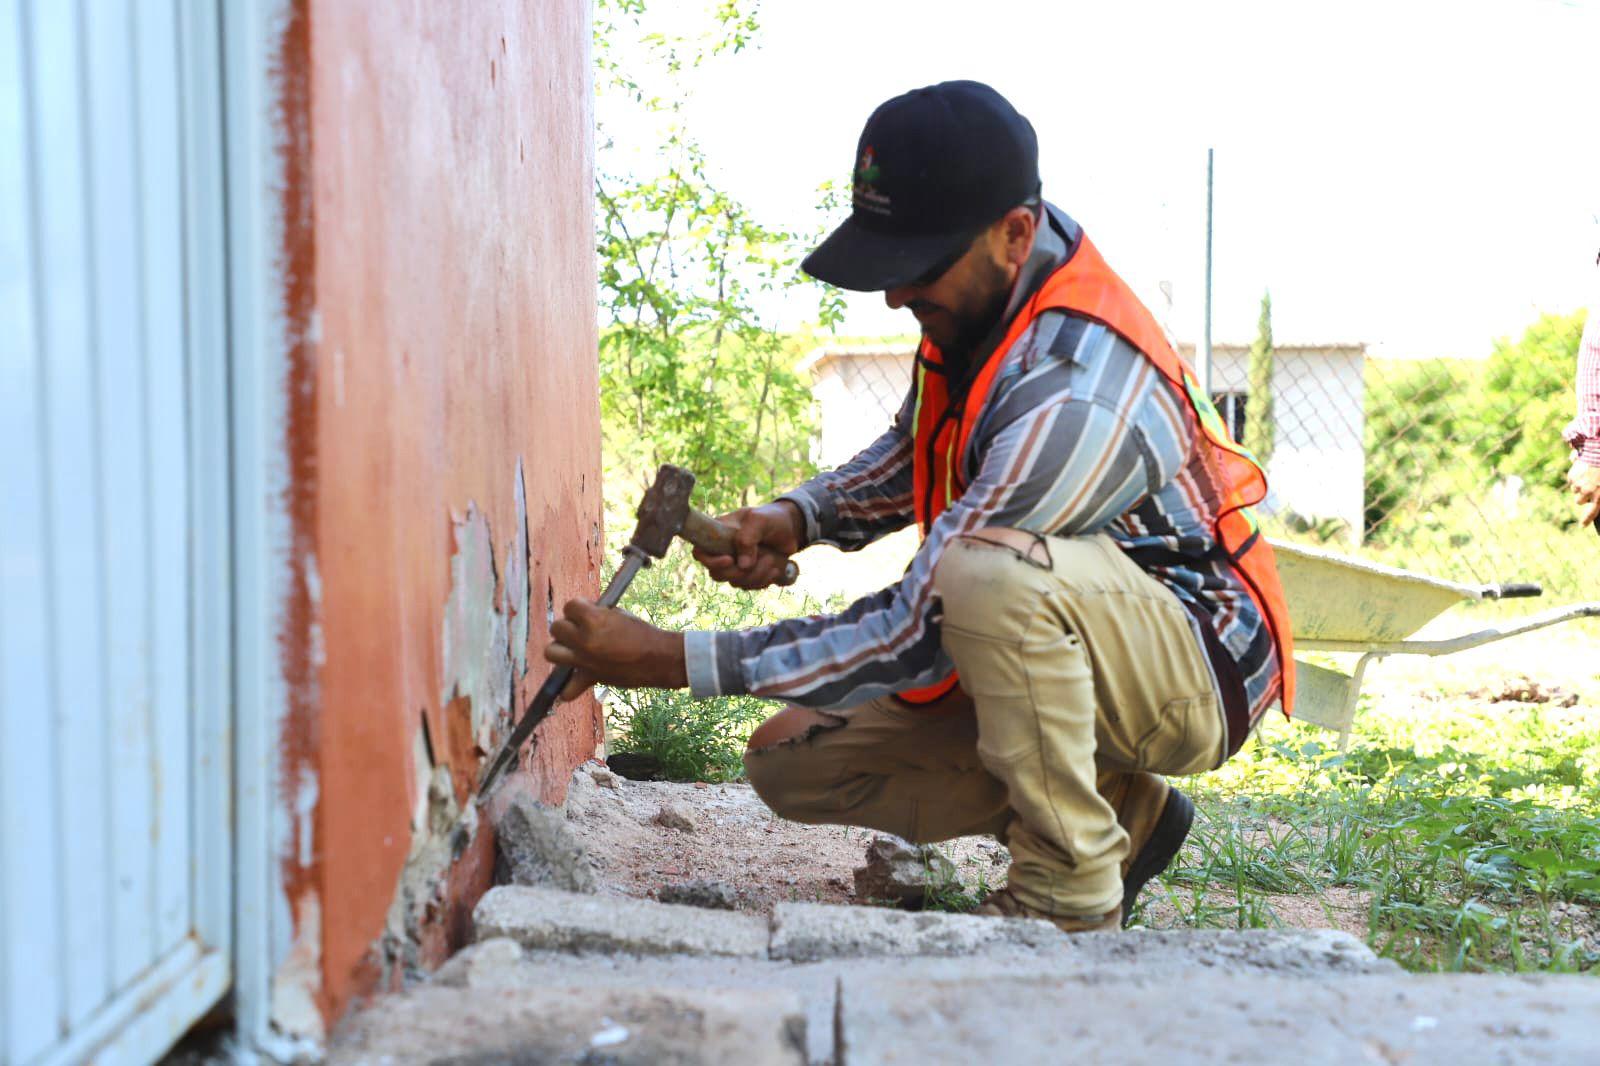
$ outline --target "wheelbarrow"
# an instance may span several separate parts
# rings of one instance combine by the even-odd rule
[[[1371,662],[1392,655],[1441,656],[1470,649],[1579,618],[1600,617],[1600,601],[1572,604],[1446,639],[1410,640],[1422,627],[1448,609],[1464,602],[1540,596],[1543,588],[1535,583],[1462,584],[1274,540],[1273,547],[1288,603],[1296,650],[1359,653],[1351,674],[1296,659],[1299,684],[1294,717],[1339,733],[1339,750],[1347,750],[1364,674]]]

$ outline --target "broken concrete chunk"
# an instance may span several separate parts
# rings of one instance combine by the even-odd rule
[[[563,811],[542,806],[526,795],[519,795],[508,804],[495,827],[505,881],[518,885],[545,886],[575,892],[593,893],[596,889],[596,875],[582,845],[569,827]]]
[[[869,843],[866,850],[866,863],[854,871],[855,897],[860,900],[890,901],[903,905],[918,905],[924,901],[930,889],[952,884],[957,880],[955,866],[937,849],[931,846],[915,846],[893,835],[880,834]]]
[[[589,771],[591,777],[597,785],[605,788],[614,789],[619,788],[620,778],[607,769],[599,768],[594,768]]]
[[[695,827],[694,822],[682,808],[670,803],[663,803],[656,814],[651,820],[655,825],[684,832],[693,832]]]
[[[1394,961],[1379,958],[1364,942],[1346,932],[1330,929],[1244,930],[1136,930],[1120,936],[1086,936],[1070,938],[1075,955],[1101,972],[1127,967],[1148,974],[1182,969],[1207,970],[1230,974],[1257,972],[1287,977],[1325,977],[1364,974],[1398,974],[1402,971]]]
[[[503,885],[490,890],[474,909],[475,936],[480,941],[496,937],[511,937],[526,949],[580,954],[609,953],[649,956],[673,954],[760,957],[767,953],[768,927],[765,920],[745,915],[632,899],[581,895],[542,888]]]
[[[806,1014],[796,993],[771,989],[720,988],[690,991],[674,988],[471,988],[425,987],[404,995],[383,998],[342,1025],[328,1051],[331,1066],[415,1063],[582,1063],[624,1066],[695,1063],[710,1066],[804,1066]]]
[[[787,902],[774,908],[770,952],[772,958],[799,962],[855,957],[968,955],[991,949],[1063,948],[1067,935],[1048,922],[1035,919],[995,918],[937,912],[909,913],[891,909]]]
[[[580,768],[573,773],[568,785],[567,795],[563,807],[566,816],[569,820],[580,821],[587,815],[598,788],[594,781],[584,769]]]
[[[477,805],[469,804],[464,810],[457,805],[448,768],[436,767],[430,776],[427,819],[415,834],[387,913],[382,941],[386,963],[396,967],[407,980],[423,977],[421,945],[428,924],[435,920],[446,889],[450,869],[474,839],[479,825]]]
[[[493,987],[515,984],[514,973],[526,965],[524,950],[517,942],[508,938],[496,938],[470,945],[453,956],[433,974],[432,981],[434,985],[449,987]]]
[[[724,882],[702,879],[695,879],[685,882],[664,886],[658,891],[658,898],[661,903],[678,904],[704,908],[730,910],[735,908],[737,896],[733,888]]]

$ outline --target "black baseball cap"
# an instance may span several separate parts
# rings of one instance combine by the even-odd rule
[[[802,269],[821,281],[852,291],[880,291],[911,283],[942,263],[952,262],[981,231],[1016,206],[1039,195],[1037,139],[1033,126],[991,87],[976,81],[949,81],[907,92],[882,104],[870,115],[858,142],[853,180],[853,211],[802,263]]]

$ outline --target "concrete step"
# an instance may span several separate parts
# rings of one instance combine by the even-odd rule
[[[496,888],[478,905],[478,942],[437,971],[431,985],[382,1001],[341,1032],[335,1043],[335,1062],[637,1061],[870,1063],[1081,1062],[1346,1062],[1584,1062],[1600,1032],[1600,982],[1582,978],[1408,976],[1351,936],[1335,931],[1174,931],[1066,936],[1047,923],[810,904],[780,904],[769,921],[745,915],[543,889]]]
[[[770,919],[646,900],[571,893],[547,888],[501,885],[485,895],[473,913],[477,941],[511,940],[530,952],[648,956],[722,956],[794,962],[846,959],[1023,954],[1056,958],[1056,964],[1071,970],[1123,966],[1171,969],[1225,967],[1229,969],[1249,968],[1282,974],[1321,975],[1395,969],[1352,936],[1333,930],[1134,932],[1069,936],[1045,921],[805,903],[779,904]]]
[[[604,1063],[608,1066],[747,1066],[805,1066],[805,1015],[796,995],[778,990],[601,989],[569,986],[546,988],[461,988],[427,987],[382,999],[341,1027],[328,1051],[332,1066],[398,1066],[411,1063],[488,1064]]]
[[[1365,975],[1324,982],[1217,973],[1202,983],[1181,976],[1135,980],[1027,975],[927,980],[909,972],[897,983],[844,977],[839,992],[836,1038],[839,1065],[904,1063],[931,1066],[994,1062],[1026,1066],[1071,1062],[1112,1066],[1134,1063],[1295,1063],[1302,1066],[1360,1063],[1455,1064],[1583,1063],[1596,1061],[1600,1022],[1600,982],[1584,977],[1506,977],[1479,975]]]
[[[835,1024],[841,980],[869,986],[890,986],[907,980],[1000,981],[1022,974],[1061,979],[1087,975],[1133,983],[1167,976],[1199,987],[1218,973],[1249,973],[1265,981],[1313,979],[1327,981],[1362,974],[1392,974],[1400,971],[1343,933],[1150,933],[1064,938],[1047,949],[1000,941],[970,955],[843,957],[837,954],[804,963],[753,957],[588,955],[525,951],[517,942],[502,938],[483,941],[458,954],[434,975],[435,984],[471,989],[545,989],[555,987],[644,990],[677,987],[736,992],[755,989],[782,990],[797,996],[807,1017],[807,1058],[814,1063],[834,1062]],[[844,943],[858,947],[862,938],[849,936]]]
[[[529,949],[579,953],[613,953],[637,955],[699,955],[765,957],[769,936],[766,920],[738,913],[635,899],[581,894],[546,888],[506,885],[488,891],[473,910],[476,939],[508,938]]]

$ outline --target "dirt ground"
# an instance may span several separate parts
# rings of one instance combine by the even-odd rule
[[[621,780],[593,762],[576,772],[568,805],[569,817],[594,860],[602,891],[630,897],[656,898],[662,887],[697,879],[722,882],[734,890],[739,910],[766,914],[775,903],[791,901],[853,903],[853,875],[874,833],[850,827],[805,825],[777,819],[746,784],[702,785]],[[1364,937],[1368,899],[1361,892],[1334,888],[1317,897],[1273,896],[1267,900],[1281,925],[1297,928],[1337,928]],[[959,880],[970,891],[980,883],[992,889],[1003,885],[1009,856],[992,838],[967,836],[938,846],[956,866]],[[1160,928],[1177,924],[1178,908],[1188,900],[1173,900],[1157,881],[1149,886],[1148,922]],[[686,816],[694,828],[687,831],[655,824],[664,804]]]
[[[629,781],[615,777],[595,763],[576,772],[568,813],[594,860],[603,891],[631,897],[655,898],[662,887],[696,879],[720,881],[734,890],[739,910],[766,914],[775,903],[791,901],[853,903],[853,874],[874,834],[867,830],[836,826],[813,826],[784,821],[771,813],[747,784],[705,785]],[[1369,899],[1353,889],[1324,889],[1323,897],[1271,896],[1267,901],[1281,925],[1294,928],[1336,928],[1365,937]],[[1003,886],[1009,857],[1005,849],[991,838],[967,836],[938,846],[956,866],[958,878],[970,892],[980,883],[990,888]],[[1178,910],[1188,899],[1172,899],[1158,881],[1148,886],[1148,923],[1159,928],[1178,924]],[[688,832],[654,824],[664,804],[687,816],[694,828]]]
[[[615,776],[595,762],[576,771],[568,801],[568,817],[594,862],[603,891],[634,897],[655,898],[662,887],[697,879],[720,881],[735,890],[737,909],[765,914],[776,903],[794,901],[845,903],[853,901],[853,870],[862,863],[872,832],[849,827],[805,825],[778,819],[746,784],[699,784],[631,781]],[[959,878],[970,886],[981,877],[987,885],[1003,884],[1008,855],[992,838],[971,837],[945,843],[940,848],[957,866]],[[655,822],[665,804],[686,815],[692,830],[667,828]]]
[[[568,813],[595,862],[604,892],[654,899],[663,887],[697,879],[722,882],[734,890],[738,909],[760,913],[783,901],[853,902],[853,870],[862,863],[872,832],[848,827],[803,825],[776,818],[746,784],[717,785],[628,781],[591,762],[575,774]],[[1465,654],[1438,659],[1399,657],[1380,664],[1370,676],[1369,690],[1381,706],[1403,703],[1411,712],[1425,714],[1448,692],[1459,707],[1462,694],[1492,704],[1527,676],[1543,686],[1558,686],[1590,703],[1600,692],[1600,661],[1594,636],[1581,626],[1523,637]],[[1272,896],[1267,900],[1277,921],[1288,927],[1335,927],[1364,936],[1369,901],[1363,892],[1333,887],[1316,896]],[[1003,847],[990,838],[963,838],[940,845],[968,890],[1003,886],[1009,857]],[[1173,925],[1186,900],[1170,897],[1158,881],[1147,887],[1148,922],[1156,927]],[[664,804],[686,815],[690,830],[666,828],[655,822]]]

